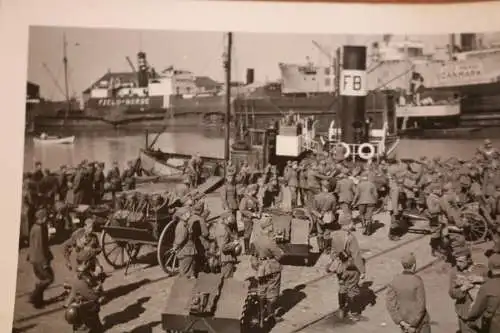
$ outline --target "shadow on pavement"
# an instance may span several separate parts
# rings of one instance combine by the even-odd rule
[[[151,297],[144,297],[139,299],[134,303],[128,306],[124,310],[109,315],[104,318],[104,326],[106,330],[108,330],[113,327],[120,324],[124,324],[134,319],[139,318],[140,315],[146,311],[143,305],[149,301]]]
[[[144,279],[127,285],[120,286],[107,290],[104,292],[105,298],[105,300],[102,305],[104,305],[108,303],[113,300],[125,295],[151,282],[152,281],[148,279]]]
[[[366,281],[361,285],[360,289],[360,293],[356,298],[355,300],[355,304],[356,308],[354,309],[357,313],[361,313],[369,306],[367,305],[373,306],[375,305],[377,300],[377,296],[374,291],[370,288],[373,284],[373,282],[371,281]]]
[[[129,333],[151,333],[153,332],[153,328],[157,327],[162,322],[158,321],[155,321],[150,323],[138,326],[131,330]]]
[[[281,310],[280,316],[286,313],[299,303],[306,298],[306,294],[302,291],[306,285],[302,284],[290,289],[284,289],[278,300],[278,306]]]
[[[32,329],[36,327],[38,325],[36,324],[31,324],[18,328],[14,328],[12,329],[12,333],[22,333],[27,332]]]

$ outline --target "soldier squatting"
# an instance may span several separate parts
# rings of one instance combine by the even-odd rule
[[[418,161],[384,160],[361,165],[344,161],[334,152],[288,163],[281,173],[273,164],[260,170],[245,163],[237,167],[229,161],[224,185],[220,193],[225,213],[214,222],[207,220],[210,213],[202,199],[191,198],[175,213],[179,221],[175,230],[174,249],[179,260],[180,278],[195,278],[199,272],[221,272],[225,279],[233,276],[241,246],[236,222],[238,215],[243,225],[242,236],[244,253],[252,257],[250,261],[259,285],[259,294],[264,299],[266,317],[270,320],[281,320],[276,306],[280,291],[283,252],[273,238],[273,225],[267,209],[274,207],[287,211],[302,207],[313,223],[309,233],[317,237],[319,249],[331,259],[325,270],[338,276],[340,315],[357,321],[360,314],[354,303],[367,272],[354,231],[357,227],[352,211],[357,208],[363,234],[370,236],[374,231],[374,212],[386,208],[392,217],[388,237],[396,241],[405,230],[404,212],[427,215],[432,228],[430,246],[434,255],[446,258],[454,265],[450,278],[449,295],[454,300],[460,332],[500,332],[500,243],[498,234],[500,219],[500,156],[487,140],[472,160],[451,159],[447,160],[422,158]],[[79,202],[99,202],[106,185],[113,192],[119,192],[124,183],[129,188],[133,187],[134,165],[129,164],[130,176],[119,178],[119,170],[112,169],[107,177],[103,177],[101,165],[91,170],[86,166],[80,167],[71,181],[54,182],[51,186],[43,185],[44,174],[39,164],[36,172],[26,177],[24,214],[29,227],[30,259],[38,282],[30,300],[36,308],[43,306],[43,292],[54,278],[50,265],[52,258],[48,243],[47,230],[48,211],[56,200],[65,200],[71,190]],[[76,252],[78,261],[77,277],[66,305],[89,304],[85,311],[87,319],[74,322],[75,331],[85,326],[92,332],[103,332],[98,313],[103,281],[97,256],[99,252],[92,234],[93,221],[86,221],[84,228],[75,232],[65,245],[65,253]],[[402,332],[430,333],[430,317],[426,309],[423,280],[415,274],[416,264],[415,254],[409,253],[401,260],[402,272],[389,284],[386,298],[388,313]],[[482,214],[486,215],[494,233],[494,246],[488,259],[490,276],[484,280],[470,273],[472,258],[463,233],[469,223],[460,216],[461,206],[477,202]],[[201,158],[195,157],[190,161],[187,179],[176,190],[182,196],[199,183]],[[470,292],[476,285],[480,285],[478,295],[473,297]],[[78,185],[86,178],[86,186]]]

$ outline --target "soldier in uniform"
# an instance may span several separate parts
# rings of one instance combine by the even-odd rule
[[[372,181],[368,179],[368,175],[366,173],[361,176],[360,181],[356,187],[355,193],[353,201],[353,206],[358,206],[359,212],[364,228],[363,235],[369,235],[373,232],[372,223],[372,218],[374,210],[375,205],[378,200],[378,194],[376,186]]]
[[[226,170],[226,176],[236,176],[237,171],[236,168],[236,167],[230,159],[227,163]]]
[[[105,178],[104,173],[104,163],[98,163],[96,169],[94,173],[93,181],[94,191],[94,204],[100,204],[104,193]]]
[[[134,176],[135,174],[135,169],[132,161],[127,162],[127,169],[125,169],[122,175],[122,181],[124,185],[124,190],[134,190],[136,185]]]
[[[93,255],[93,257],[96,262],[95,266],[102,271],[102,267],[100,265],[97,260],[97,256],[100,254],[101,250],[98,237],[94,233],[95,226],[95,222],[92,218],[87,218],[84,223],[84,227],[77,229],[71,236],[63,245],[63,254],[66,261],[66,265],[71,271],[72,269],[70,258],[73,251],[77,254],[84,250]]]
[[[218,219],[218,222],[214,226],[214,236],[216,245],[220,256],[221,272],[223,278],[231,278],[234,274],[237,258],[234,251],[237,244],[239,246],[239,240],[235,236],[232,227],[236,222],[232,214],[229,214]]]
[[[326,251],[330,247],[326,243],[327,238],[325,234],[335,220],[334,215],[336,211],[336,199],[334,195],[329,192],[329,183],[327,180],[323,180],[321,184],[321,192],[315,195],[313,198],[311,206],[311,214],[313,217],[313,222],[316,227],[317,233],[317,240],[320,253]]]
[[[179,262],[179,276],[191,279],[196,277],[196,273],[195,268],[196,264],[195,259],[197,254],[197,250],[195,244],[195,238],[190,223],[191,215],[192,215],[190,210],[184,208],[185,210],[179,213],[180,221],[177,223],[175,231],[175,237],[173,247]]]
[[[455,301],[455,311],[458,317],[458,321],[459,331],[462,333],[475,333],[475,330],[470,327],[462,318],[466,316],[474,300],[469,292],[473,288],[475,282],[482,282],[482,278],[478,276],[473,275],[471,271],[471,266],[469,260],[465,257],[457,257],[455,267],[452,268],[450,274],[449,296]]]
[[[119,167],[117,162],[115,161],[114,160],[112,167],[108,172],[107,177],[106,175],[106,180],[109,185],[109,188],[112,195],[113,201],[114,201],[116,193],[121,191],[122,189],[121,176]]]
[[[351,206],[353,202],[355,189],[355,185],[352,179],[348,177],[344,171],[339,174],[339,179],[336,186],[335,192],[338,198],[338,202],[342,211],[342,218],[348,220],[351,224],[352,220],[352,213]]]
[[[54,280],[54,273],[51,267],[51,261],[53,260],[53,256],[50,250],[48,238],[48,228],[47,226],[48,214],[46,210],[42,208],[36,212],[36,223],[30,228],[29,249],[27,259],[32,265],[35,276],[38,281],[30,297],[30,303],[36,308],[41,308],[44,304],[43,295],[45,290],[51,285]]]
[[[306,206],[307,198],[307,168],[305,160],[304,160],[300,162],[298,170],[299,181],[298,190],[301,204],[304,208]]]
[[[176,196],[181,199],[186,197],[190,192],[191,191],[190,184],[190,178],[186,176],[186,177],[183,178],[183,182],[180,184],[176,185],[175,192]]]
[[[354,234],[350,232],[350,225],[348,220],[342,220],[341,229],[333,232],[332,234],[331,255],[330,262],[326,268],[327,272],[331,272],[336,273],[339,281],[339,292],[338,296],[339,306],[339,314],[342,319],[347,315],[350,319],[357,320],[359,314],[356,310],[356,298],[360,292],[359,285],[365,278],[365,274],[366,270],[364,260],[361,255],[359,244]]]
[[[308,189],[307,200],[309,204],[310,204],[313,199],[314,195],[315,195],[320,192],[321,188],[320,181],[322,180],[326,180],[330,178],[320,173],[318,164],[314,161],[311,166],[307,170],[307,185]]]
[[[197,253],[196,258],[196,272],[201,271],[206,271],[206,266],[207,260],[206,251],[209,247],[209,228],[206,221],[208,217],[205,211],[205,206],[203,200],[197,200],[192,207],[192,213],[190,219],[188,220],[188,224],[192,233]]]
[[[255,184],[250,184],[247,188],[245,195],[241,201],[239,207],[240,212],[242,221],[244,226],[244,234],[243,236],[245,249],[245,253],[249,255],[250,245],[250,239],[252,234],[253,226],[253,220],[260,217],[259,210],[259,204],[256,195],[259,187]]]
[[[67,169],[66,165],[62,165],[60,168],[57,178],[58,198],[58,200],[64,202],[66,198],[66,195],[68,191],[68,180]]]
[[[387,309],[393,322],[400,327],[402,333],[431,333],[430,321],[430,317],[427,311],[425,289],[422,278],[415,274],[416,266],[416,259],[414,253],[409,253],[403,257],[401,261],[403,268],[403,272],[397,275],[387,287],[386,302]]]
[[[284,255],[283,250],[279,248],[272,236],[273,228],[271,216],[264,213],[259,223],[260,231],[259,236],[254,239],[251,261],[251,267],[255,270],[258,283],[258,291],[261,301],[261,305],[265,305],[265,309],[261,308],[266,314],[267,320],[273,320],[277,321],[281,320],[277,314],[276,303],[280,294],[281,278],[281,273],[282,269],[280,261]]]
[[[391,176],[389,180],[389,187],[390,205],[390,209],[389,207],[391,219],[389,231],[389,240],[396,241],[400,239],[399,235],[400,231],[400,227],[401,211],[399,207],[400,206],[401,186],[402,184],[395,178]]]
[[[439,252],[443,250],[442,241],[442,232],[443,228],[442,219],[442,215],[446,213],[443,206],[442,192],[440,187],[437,184],[431,187],[431,192],[426,199],[426,203],[429,220],[429,225],[431,229],[430,248],[431,246],[432,254],[433,256],[437,256]]]
[[[297,161],[293,161],[293,162],[287,171],[285,175],[285,180],[289,190],[291,199],[291,208],[293,209],[297,207],[298,203],[298,196],[299,176],[298,165]]]
[[[226,181],[223,187],[222,186],[221,194],[223,209],[229,211],[233,217],[234,224],[229,225],[232,229],[233,233],[238,231],[236,223],[237,213],[239,206],[238,194],[237,187],[234,181],[234,177],[229,175],[226,177]]]
[[[481,320],[482,324],[481,323],[482,332],[489,333],[493,333],[500,332],[500,254],[494,254],[488,259],[489,277],[479,290],[475,300],[467,314],[461,319],[472,324],[479,319]]]
[[[95,270],[94,263],[94,256],[92,252],[84,250],[78,253],[78,260],[79,264],[77,268],[77,277],[72,284],[70,293],[63,307],[68,308],[76,307],[76,314],[77,318],[73,318],[72,324],[74,333],[101,333],[105,331],[103,326],[99,317],[100,305],[102,298],[102,283],[91,273]]]

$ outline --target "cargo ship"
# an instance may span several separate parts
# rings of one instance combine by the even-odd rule
[[[372,44],[367,67],[367,83],[370,93],[367,99],[367,114],[377,114],[386,108],[386,94],[390,92],[397,95],[398,105],[396,112],[398,127],[401,132],[428,129],[452,128],[500,124],[499,95],[500,79],[500,48],[494,46],[484,47],[476,34],[460,34],[459,43],[455,43],[456,36],[451,36],[446,52],[426,54],[423,43],[407,40],[397,42],[392,40],[390,35],[384,35],[383,41]],[[132,71],[123,73],[106,73],[90,87],[84,91],[80,102],[68,99],[63,102],[45,102],[39,105],[37,114],[31,118],[36,128],[54,127],[149,128],[170,126],[214,126],[220,128],[224,120],[224,86],[206,77],[197,77],[191,72],[170,67],[158,73],[147,61],[146,53],[140,51],[137,56],[137,69],[127,56]],[[233,118],[258,126],[260,122],[265,126],[272,120],[280,119],[286,112],[292,111],[303,116],[315,116],[319,121],[319,131],[327,131],[328,124],[339,106],[336,83],[336,73],[339,66],[338,57],[327,53],[322,51],[329,58],[329,66],[318,66],[308,60],[305,64],[279,64],[281,75],[280,81],[261,84],[254,82],[254,69],[247,69],[247,81],[243,84],[235,84],[231,89]]]

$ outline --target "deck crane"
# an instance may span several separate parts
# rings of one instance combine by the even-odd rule
[[[132,70],[132,71],[135,75],[137,72],[133,63],[129,57],[127,56],[126,55],[126,59],[129,65]]]
[[[335,78],[335,59],[334,55],[330,52],[318,42],[313,40],[312,42],[315,47],[325,56],[326,56],[329,62],[328,64],[330,69],[330,74],[331,82],[334,82]],[[331,85],[332,93],[335,89],[335,86],[336,85],[332,84]]]

